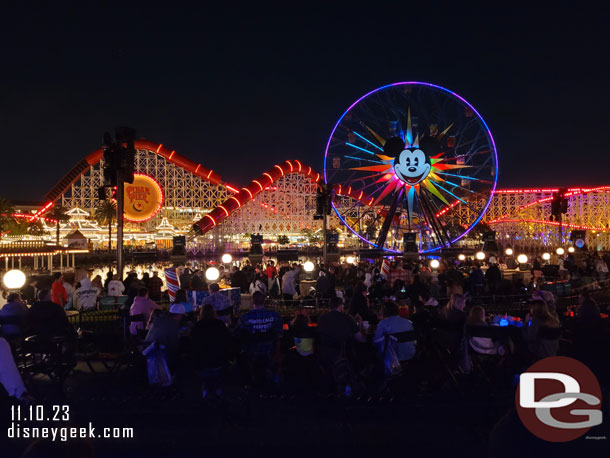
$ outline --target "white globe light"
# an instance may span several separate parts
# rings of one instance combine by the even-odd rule
[[[565,252],[564,248],[560,247],[556,249],[556,250],[557,255],[561,255],[560,256],[564,254]]]
[[[528,262],[528,258],[527,255],[523,254],[519,254],[521,255],[518,255],[517,260],[520,264],[525,264]]]
[[[349,264],[353,264],[355,262],[355,258],[353,256],[349,256],[346,258],[346,262]]]
[[[543,253],[542,255],[542,259],[546,261],[550,260],[551,256],[549,253]]]
[[[227,264],[232,262],[232,257],[230,254],[226,253],[224,254],[223,254],[221,259],[223,263]]]
[[[440,262],[438,260],[434,259],[430,261],[430,266],[432,269],[436,269],[440,266]]]
[[[573,253],[575,250],[575,248],[573,247],[569,247],[568,250],[569,253]]]
[[[459,254],[458,256],[458,260],[463,261],[467,258],[466,257],[464,254]]]
[[[306,261],[303,266],[303,267],[306,272],[311,272],[313,271],[315,267],[314,263],[310,261]]]
[[[207,280],[211,281],[215,281],[219,279],[220,274],[219,270],[215,267],[211,267],[206,270],[205,275]]]
[[[7,271],[3,278],[4,285],[10,290],[19,289],[25,284],[26,278],[25,274],[22,271],[15,269]]]
[[[508,248],[505,250],[505,254],[508,256],[512,256],[514,252],[512,248]]]
[[[485,259],[485,253],[483,252],[477,252],[475,256],[477,260],[481,261]]]

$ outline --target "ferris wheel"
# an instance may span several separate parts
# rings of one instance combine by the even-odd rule
[[[498,164],[495,143],[486,123],[472,105],[455,93],[436,85],[418,82],[402,82],[381,87],[363,96],[350,106],[335,125],[326,147],[324,165],[324,180],[333,190],[333,209],[350,231],[372,246],[393,253],[402,253],[406,243],[415,245],[420,253],[432,252],[451,245],[464,236],[480,221],[489,206],[497,181]]]

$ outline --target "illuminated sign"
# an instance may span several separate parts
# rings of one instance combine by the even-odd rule
[[[162,190],[157,181],[146,175],[138,174],[134,174],[134,183],[124,183],[124,193],[125,197],[124,206],[124,218],[129,221],[136,222],[141,222],[149,220],[157,214],[162,206],[164,198]]]

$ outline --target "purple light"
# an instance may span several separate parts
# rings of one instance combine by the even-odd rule
[[[324,176],[324,180],[328,185],[327,176],[326,161],[331,141],[337,128],[347,114],[355,106],[370,95],[392,86],[410,85],[427,86],[443,91],[453,96],[458,99],[465,105],[470,108],[482,123],[491,142],[495,161],[495,167],[494,180],[489,198],[479,217],[469,226],[467,230],[457,237],[446,244],[435,248],[422,251],[421,254],[437,251],[456,242],[468,234],[480,221],[488,209],[497,185],[498,173],[498,162],[496,145],[490,130],[485,121],[479,113],[471,104],[458,94],[443,87],[429,83],[411,81],[407,82],[400,82],[386,85],[373,90],[358,99],[344,112],[335,125],[328,140],[325,151],[323,171]],[[350,227],[341,216],[333,202],[332,206],[338,217],[349,230],[360,239],[373,246],[378,247],[376,244],[361,236]],[[388,249],[384,249],[385,251],[400,254],[400,251]]]

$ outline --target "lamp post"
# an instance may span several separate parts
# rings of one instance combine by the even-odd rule
[[[26,276],[22,271],[17,269],[12,269],[14,270],[10,270],[4,274],[3,281],[4,284],[9,291],[13,291],[20,290],[26,282]]]

